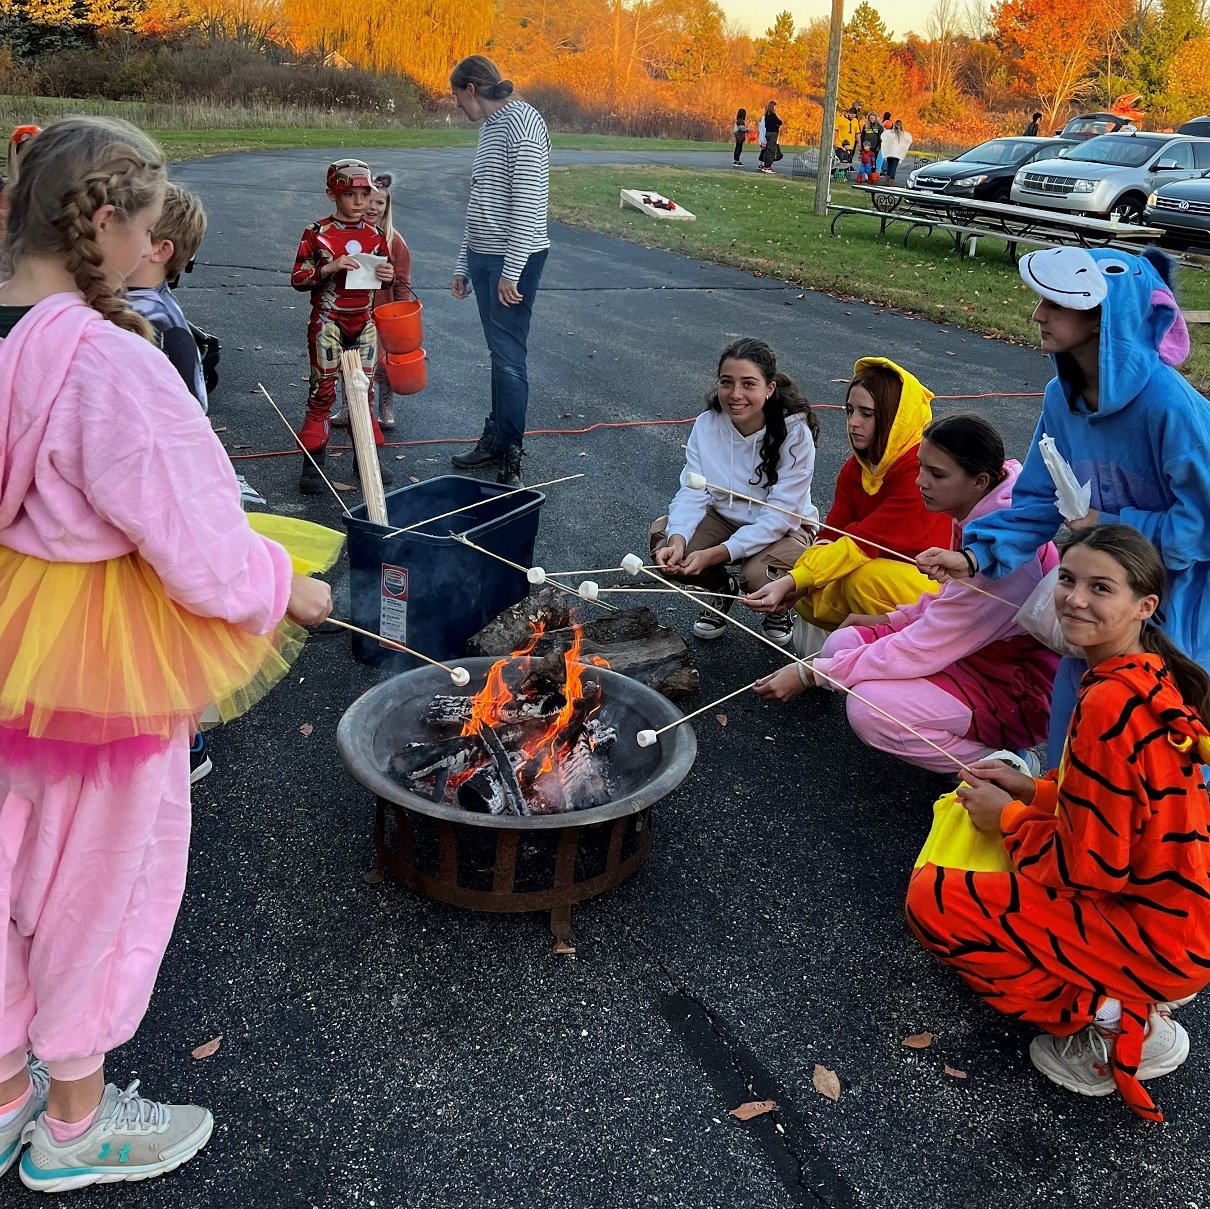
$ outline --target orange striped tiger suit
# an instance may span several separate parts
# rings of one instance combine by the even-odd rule
[[[1034,802],[1006,804],[1000,820],[1012,872],[976,872],[925,864],[913,873],[905,905],[908,923],[922,944],[961,975],[996,1010],[1062,1037],[1087,1027],[1105,996],[1123,1001],[1122,1030],[1113,1054],[1112,1075],[1125,1102],[1146,1119],[1163,1119],[1136,1076],[1150,1005],[1191,995],[1210,983],[1210,806],[1197,750],[1208,731],[1181,698],[1161,656],[1132,653],[1107,660],[1085,674],[1059,769],[1037,781]]]

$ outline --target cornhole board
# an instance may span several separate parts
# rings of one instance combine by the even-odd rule
[[[694,221],[696,216],[677,203],[675,210],[666,210],[648,202],[666,202],[670,200],[651,190],[621,189],[619,208],[631,207],[653,218],[687,221]]]

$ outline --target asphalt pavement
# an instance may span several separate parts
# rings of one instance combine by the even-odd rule
[[[847,729],[842,699],[821,692],[780,707],[744,695],[696,722],[700,753],[689,779],[656,807],[653,856],[633,879],[575,911],[576,956],[555,957],[545,917],[470,914],[364,878],[373,865],[370,796],[343,771],[333,737],[343,710],[377,679],[340,636],[312,638],[291,678],[247,717],[211,735],[215,771],[196,787],[191,883],[149,1014],[135,1041],[110,1058],[110,1079],[141,1078],[147,1095],[207,1103],[219,1123],[207,1151],[169,1178],[75,1194],[101,1206],[380,1206],[413,1209],[727,1209],[830,1205],[888,1209],[1028,1205],[1199,1209],[1210,1204],[1205,1005],[1184,1010],[1195,1048],[1184,1068],[1154,1086],[1168,1123],[1148,1127],[1114,1099],[1083,1100],[1044,1081],[1025,1055],[1031,1031],[1000,1019],[915,945],[902,920],[902,896],[940,781],[864,748]],[[550,569],[612,565],[642,542],[674,491],[687,426],[643,426],[642,421],[693,417],[710,382],[720,347],[739,334],[764,337],[823,412],[815,501],[825,509],[846,448],[838,403],[857,356],[898,359],[939,394],[992,397],[938,400],[937,414],[976,408],[1000,425],[1012,454],[1024,453],[1039,406],[1049,367],[1036,351],[557,224],[531,334],[531,428],[571,430],[603,422],[635,426],[530,438],[524,474],[532,482],[583,471],[585,480],[549,489],[535,559]],[[173,175],[203,196],[211,233],[179,296],[189,316],[223,340],[222,380],[210,412],[228,450],[275,510],[340,526],[335,501],[297,495],[298,458],[265,456],[292,444],[255,385],[263,381],[290,417],[302,417],[307,299],[288,286],[298,233],[325,208],[323,150],[222,157],[177,165]],[[487,357],[474,306],[448,294],[467,188],[470,149],[376,151],[372,166],[396,173],[396,224],[408,240],[425,319],[429,389],[397,404],[397,442],[477,437],[488,398]],[[695,648],[705,703],[778,663],[773,653],[738,632]],[[400,479],[447,473],[452,444],[395,446],[386,457]],[[644,163],[728,164],[717,156],[559,153],[558,162],[634,162],[638,188]],[[835,1103],[812,1088],[816,1064],[834,1070],[843,1090]],[[777,1112],[740,1124],[728,1111],[767,1097]],[[687,634],[692,611],[661,603],[664,618]],[[349,607],[344,563],[331,573],[339,611]],[[12,1174],[2,1204],[34,1206]],[[928,1049],[905,1049],[902,1038],[927,1030],[936,1035]],[[196,1061],[190,1051],[221,1034],[218,1054]],[[348,454],[330,463],[338,479],[352,474]]]

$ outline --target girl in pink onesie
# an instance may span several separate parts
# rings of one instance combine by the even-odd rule
[[[998,602],[951,581],[942,590],[880,616],[853,615],[827,639],[810,669],[794,663],[757,684],[756,691],[765,698],[789,700],[812,684],[833,689],[837,686],[812,672],[814,667],[909,725],[964,764],[976,761],[999,749],[1024,750],[1046,737],[1051,689],[1059,658],[1015,624],[1016,611],[1059,558],[1050,542],[1011,575],[993,583],[975,582],[999,598]],[[953,548],[961,549],[963,524],[1009,506],[1020,463],[1006,460],[1001,436],[983,417],[959,414],[927,425],[919,449],[918,485],[927,509],[953,517]],[[851,695],[846,701],[850,724],[865,744],[937,773],[954,773],[954,762]]]
[[[303,634],[283,616],[315,625],[331,610],[328,586],[293,574],[288,552],[250,530],[227,455],[145,324],[115,293],[148,253],[166,187],[163,155],[144,135],[124,123],[75,117],[55,123],[31,140],[13,196],[0,297],[0,923],[0,1151],[0,1173],[18,1160],[25,1185],[47,1191],[154,1176],[188,1161],[209,1138],[214,1121],[204,1108],[156,1103],[104,1083],[104,1055],[133,1036],[145,1012],[183,894],[190,829],[188,739],[204,713],[226,719],[241,711],[282,674]]]

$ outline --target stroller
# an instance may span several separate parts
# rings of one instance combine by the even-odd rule
[[[853,162],[853,151],[846,138],[839,147],[833,147],[831,167],[831,175],[834,180],[843,181],[850,179]]]

